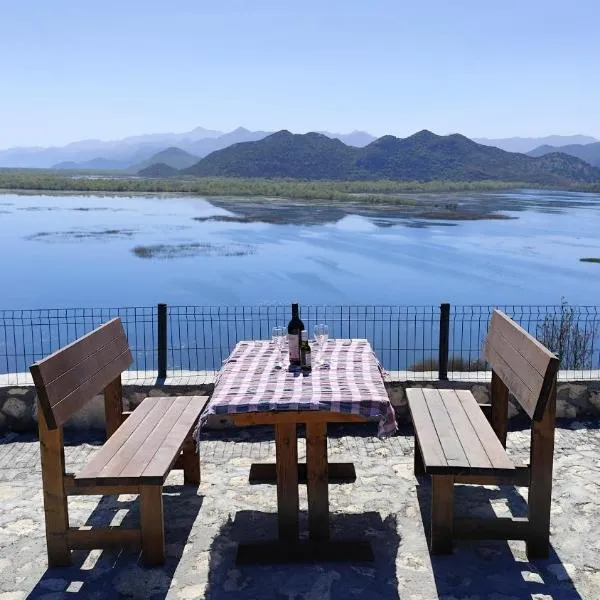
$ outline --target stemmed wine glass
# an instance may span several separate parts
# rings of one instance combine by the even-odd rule
[[[276,347],[277,357],[277,361],[275,367],[280,370],[283,366],[282,359],[282,349],[285,336],[285,331],[283,327],[277,326],[272,328],[272,340]]]
[[[317,362],[317,366],[324,366],[325,362],[323,357],[325,348],[325,344],[328,338],[329,332],[327,324],[316,324],[314,327],[314,336],[319,349]]]

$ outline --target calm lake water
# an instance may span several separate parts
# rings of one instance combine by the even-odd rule
[[[170,195],[0,195],[0,270],[2,277],[0,308],[147,306],[161,302],[183,305],[220,305],[288,303],[295,298],[305,304],[436,304],[445,301],[457,304],[557,304],[564,296],[571,304],[600,304],[600,264],[579,262],[581,257],[600,257],[600,195],[522,190],[503,193],[430,195],[422,198],[427,206],[459,205],[469,214],[498,208],[506,220],[455,220],[427,219],[398,208],[332,204],[306,205],[278,200],[211,199]]]

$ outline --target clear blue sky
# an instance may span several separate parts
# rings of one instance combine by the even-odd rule
[[[2,0],[0,4],[0,146],[61,144],[85,138],[113,139],[141,133],[190,130],[198,125],[226,131],[241,125],[253,129],[328,130],[342,133],[354,129],[405,136],[425,127],[438,133],[460,132],[473,137],[496,137],[583,133],[600,137],[600,0],[300,0],[159,0]]]

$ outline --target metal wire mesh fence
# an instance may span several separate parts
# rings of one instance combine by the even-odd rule
[[[124,307],[122,308],[82,308],[19,310],[0,310],[0,374],[15,374],[11,381],[18,383],[29,379],[22,374],[28,373],[30,365],[73,341],[114,317],[121,317],[134,360],[132,370],[143,371],[152,371],[156,369],[156,307]]]
[[[503,311],[546,346],[558,355],[561,361],[561,370],[565,378],[576,380],[600,379],[600,306],[572,306],[564,303],[559,305],[526,306],[522,305],[484,306],[452,306],[450,321],[450,343],[448,361],[448,371],[479,373],[488,369],[482,355],[482,346],[493,309],[498,308]]]
[[[26,381],[29,365],[69,343],[111,318],[118,316],[122,319],[134,358],[131,370],[139,374],[159,376],[186,374],[193,372],[216,372],[237,342],[244,339],[270,339],[273,326],[286,326],[290,316],[289,306],[160,306],[153,307],[88,308],[0,311],[0,374],[13,374],[12,382]],[[402,378],[420,379],[455,378],[484,379],[490,377],[482,353],[482,345],[494,306],[391,306],[301,306],[301,316],[308,331],[317,323],[328,323],[331,338],[367,337],[385,369]],[[600,306],[563,306],[500,306],[500,308],[561,357],[561,368],[571,379],[598,379],[600,366]]]
[[[382,363],[389,370],[402,370],[408,363],[420,361],[423,357],[438,352],[439,326],[439,307],[427,306],[304,306],[301,310],[301,316],[307,331],[311,332],[316,322],[329,324],[330,338],[368,338]],[[273,326],[286,326],[290,316],[289,306],[220,307],[171,306],[168,312],[168,328],[169,335],[168,352],[170,369],[175,372],[207,370],[217,371],[236,343],[242,339],[270,339]]]

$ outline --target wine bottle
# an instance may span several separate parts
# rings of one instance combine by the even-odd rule
[[[288,337],[289,359],[290,365],[295,366],[301,366],[300,351],[301,333],[304,328],[304,325],[299,316],[298,303],[292,303],[292,316],[288,324]]]
[[[301,367],[304,372],[310,372],[312,368],[311,353],[311,349],[308,340],[308,335],[306,330],[302,330],[301,335],[301,344],[300,348],[301,362]]]

